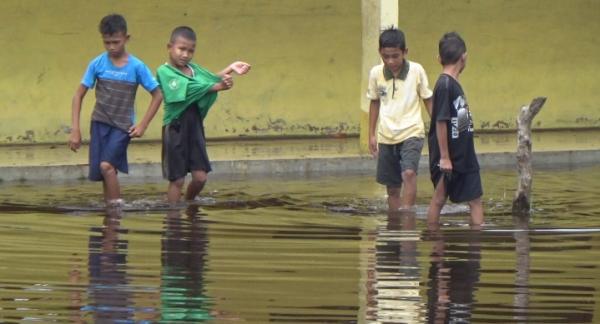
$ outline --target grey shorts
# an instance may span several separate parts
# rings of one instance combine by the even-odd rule
[[[424,142],[423,138],[412,137],[398,144],[378,144],[379,152],[377,166],[376,181],[381,184],[390,187],[401,187],[402,183],[402,172],[409,169],[417,172]]]

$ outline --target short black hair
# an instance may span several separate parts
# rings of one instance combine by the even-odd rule
[[[439,55],[441,60],[441,64],[443,65],[456,64],[462,56],[467,51],[465,42],[458,33],[454,32],[448,32],[442,36],[439,42]]]
[[[387,28],[380,34],[379,41],[379,49],[386,48],[398,48],[402,50],[406,50],[406,42],[404,33],[400,30],[393,26]]]
[[[122,15],[118,14],[111,14],[102,18],[102,19],[99,25],[99,30],[102,35],[112,35],[121,32],[127,35],[127,23],[125,19]]]
[[[171,34],[170,41],[171,43],[175,42],[175,41],[177,37],[181,37],[187,39],[187,40],[196,41],[196,35],[193,29],[187,26],[179,26],[174,29]]]

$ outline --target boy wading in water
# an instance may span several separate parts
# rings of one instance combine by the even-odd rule
[[[376,179],[378,183],[385,185],[387,189],[389,211],[396,211],[400,208],[409,210],[414,207],[416,199],[418,167],[425,136],[425,131],[421,113],[420,101],[422,100],[430,114],[432,93],[429,88],[427,76],[422,66],[415,62],[406,59],[407,51],[404,34],[399,30],[392,27],[382,32],[379,39],[379,53],[384,63],[371,68],[367,96],[370,100],[369,121],[369,148],[372,155],[378,158]],[[402,200],[400,194],[403,185]]]
[[[128,174],[127,147],[132,137],[141,137],[160,106],[162,95],[156,80],[147,66],[139,59],[126,51],[125,46],[129,39],[126,21],[121,15],[113,14],[105,17],[101,20],[99,28],[106,51],[91,61],[72,100],[72,127],[68,144],[71,150],[76,151],[81,147],[80,115],[82,102],[89,88],[96,87],[96,101],[91,119],[89,154],[89,179],[93,181],[103,181],[104,199],[108,206],[121,204],[119,183],[117,175],[118,171]],[[138,125],[134,125],[135,117],[134,103],[137,89],[139,84],[153,96],[145,115]]]
[[[428,212],[428,223],[432,226],[437,226],[439,222],[439,216],[448,196],[452,202],[469,202],[472,226],[479,226],[483,224],[484,217],[481,197],[483,193],[480,177],[478,160],[475,151],[473,137],[473,122],[465,94],[458,80],[459,76],[465,68],[467,57],[466,45],[462,38],[455,32],[444,34],[439,43],[439,57],[443,70],[435,85],[433,97],[433,107],[428,141],[431,179],[435,189]]]
[[[191,62],[196,46],[196,34],[190,27],[181,26],[174,29],[167,47],[169,56],[168,62],[160,66],[157,71],[158,81],[164,94],[164,110],[162,149],[162,163],[163,175],[169,182],[167,197],[169,204],[179,203],[186,175],[191,172],[192,179],[187,188],[184,199],[188,201],[194,200],[203,188],[207,180],[207,174],[211,171],[211,167],[206,148],[203,122],[209,110],[216,100],[217,92],[230,89],[233,85],[232,73],[245,74],[250,70],[250,65],[243,62],[234,62],[217,74],[211,72],[196,64]]]

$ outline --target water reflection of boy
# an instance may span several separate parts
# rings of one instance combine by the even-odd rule
[[[127,230],[120,228],[121,213],[114,209],[108,209],[104,221],[104,226],[100,228],[94,227],[89,230],[93,233],[89,238],[89,294],[91,302],[89,306],[85,306],[82,310],[86,312],[93,312],[94,323],[112,323],[122,321],[133,321],[135,310],[131,305],[131,293],[128,286],[129,280],[126,271],[128,241],[119,239],[119,234],[127,233]],[[99,237],[93,234],[98,232],[102,233]]]
[[[481,231],[463,232],[452,235],[445,235],[434,227],[427,233],[427,238],[433,241],[433,248],[430,258],[431,262],[429,273],[427,313],[428,323],[470,323],[473,305],[475,300],[474,296],[475,286],[479,280],[481,253],[480,239]]]
[[[194,213],[190,213],[189,218],[185,220],[177,210],[167,212],[165,220],[165,230],[163,234],[161,261],[162,265],[161,284],[161,321],[168,322],[199,322],[213,319],[209,309],[208,297],[204,296],[204,282],[203,273],[208,241],[205,227],[200,217]]]
[[[370,320],[378,322],[403,323],[417,323],[421,317],[420,311],[421,299],[419,295],[419,284],[420,278],[419,265],[417,259],[418,254],[417,247],[418,235],[413,236],[411,232],[416,229],[416,216],[414,212],[405,211],[401,212],[389,212],[388,215],[386,228],[380,228],[377,238],[376,247],[376,256],[373,289],[374,293],[369,300],[372,308],[367,317]],[[402,239],[398,240],[398,231],[402,231]]]

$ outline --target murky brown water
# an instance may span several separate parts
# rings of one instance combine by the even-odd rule
[[[129,202],[124,213],[107,213],[98,209],[100,186],[84,182],[60,184],[0,184],[0,323],[152,323],[157,322],[336,323],[600,323],[600,201],[600,167],[571,170],[537,170],[534,181],[534,213],[529,223],[515,222],[509,212],[517,175],[511,171],[485,171],[483,175],[488,226],[482,231],[469,230],[466,208],[452,205],[439,230],[428,230],[423,215],[432,190],[425,174],[420,177],[418,213],[391,215],[385,214],[385,189],[375,184],[372,175],[316,175],[306,178],[211,179],[199,213],[165,209],[161,202],[164,183],[126,183],[124,196]]]

